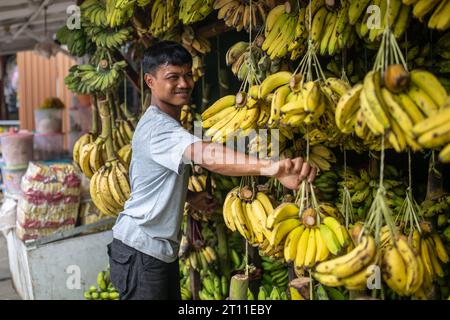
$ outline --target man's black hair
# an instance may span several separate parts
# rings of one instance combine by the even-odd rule
[[[145,73],[150,73],[154,75],[158,67],[164,65],[172,65],[179,66],[188,65],[192,66],[192,57],[190,53],[180,44],[176,42],[172,41],[162,41],[153,45],[144,52],[143,63],[143,68]]]

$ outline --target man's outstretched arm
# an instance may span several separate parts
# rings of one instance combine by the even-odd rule
[[[189,146],[184,153],[184,158],[189,160],[213,172],[228,176],[260,176],[275,177],[286,187],[290,189],[297,190],[301,182],[307,178],[311,183],[316,175],[316,169],[312,167],[300,157],[293,159],[286,159],[278,161],[259,159],[241,152],[233,150],[217,143],[201,142],[196,142]]]

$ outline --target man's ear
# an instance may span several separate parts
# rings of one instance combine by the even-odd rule
[[[147,85],[151,90],[154,84],[154,76],[149,73],[145,73],[144,76],[144,80]]]

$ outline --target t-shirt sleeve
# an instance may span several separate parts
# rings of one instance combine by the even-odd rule
[[[151,141],[150,150],[151,158],[160,165],[179,174],[182,172],[183,158],[184,152],[188,146],[196,142],[201,141],[201,139],[191,134],[180,125],[174,121],[164,121],[153,128],[151,128]]]

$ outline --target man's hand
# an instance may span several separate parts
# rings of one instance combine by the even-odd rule
[[[294,190],[298,190],[300,185],[303,180],[308,179],[308,182],[313,182],[315,178],[317,173],[317,169],[311,166],[305,161],[300,157],[293,159],[286,159],[273,163],[273,169],[275,173],[274,177],[278,179],[286,188]]]
[[[192,208],[202,213],[212,214],[217,208],[217,203],[214,198],[213,196],[206,192],[189,192],[188,194],[187,201]]]

